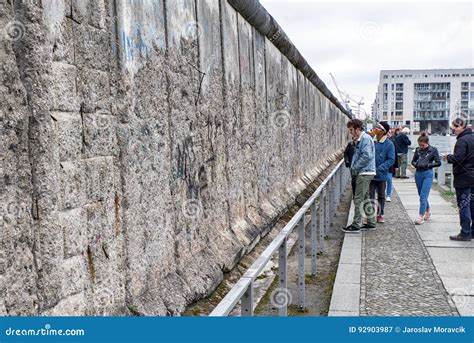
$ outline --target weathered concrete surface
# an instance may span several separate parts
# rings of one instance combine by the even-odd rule
[[[223,271],[230,270],[255,244],[309,183],[315,179],[329,157],[340,151],[346,140],[345,115],[316,89],[271,43],[251,26],[224,0],[191,1],[33,0],[0,2],[0,80],[2,135],[2,222],[0,246],[0,315],[69,315],[140,314],[153,315],[180,314],[188,304],[208,294],[221,281]]]

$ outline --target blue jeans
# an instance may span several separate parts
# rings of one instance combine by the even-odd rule
[[[388,174],[387,185],[387,189],[386,193],[387,197],[391,197],[392,195],[392,183],[393,177],[392,173],[389,172]]]
[[[474,232],[474,187],[470,188],[456,188],[456,195],[459,212],[461,228],[461,234],[464,236],[471,236]]]
[[[428,200],[430,190],[432,185],[433,179],[433,169],[422,171],[416,171],[415,176],[415,180],[418,192],[420,199],[420,203],[419,214],[424,217],[426,210],[430,208]]]

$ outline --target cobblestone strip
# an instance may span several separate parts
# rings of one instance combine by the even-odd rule
[[[377,224],[377,230],[364,232],[362,242],[361,296],[360,303],[360,316],[457,316],[458,312],[449,297],[437,273],[426,249],[414,226],[395,192],[391,203],[387,203],[385,211],[385,224]]]

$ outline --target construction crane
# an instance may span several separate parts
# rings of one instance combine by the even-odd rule
[[[356,118],[359,118],[361,113],[361,106],[364,105],[364,100],[363,96],[359,101],[356,100],[346,92],[340,89],[333,74],[329,73],[341,99],[341,101],[343,105],[348,111],[352,113],[354,107],[350,105],[351,101],[355,103],[357,105]]]
[[[348,95],[348,99],[351,100],[356,103],[357,107],[356,118],[360,119],[361,110],[361,106],[364,105],[364,97],[363,97],[358,101],[349,96]],[[365,114],[365,109],[364,112]]]
[[[351,108],[349,105],[349,101],[347,93],[343,92],[339,87],[332,73],[329,73],[335,86],[337,91],[338,91],[342,105],[350,112],[352,112]]]

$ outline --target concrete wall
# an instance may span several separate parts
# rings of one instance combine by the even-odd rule
[[[231,269],[258,241],[305,187],[343,146],[346,139],[345,116],[307,80],[267,38],[262,36],[224,0],[123,1],[101,0],[31,0],[0,3],[0,27],[3,35],[0,46],[0,81],[2,132],[2,216],[0,251],[0,315],[113,315],[118,314],[175,315],[181,313],[186,305],[210,293],[222,281],[223,272]]]

